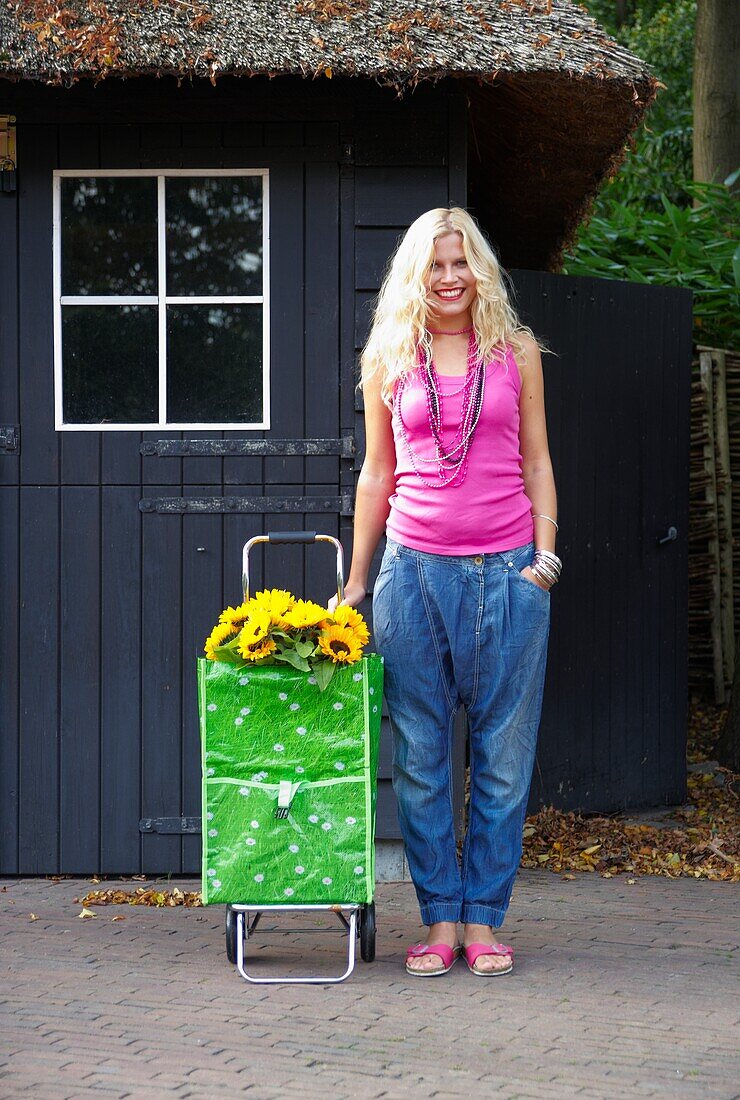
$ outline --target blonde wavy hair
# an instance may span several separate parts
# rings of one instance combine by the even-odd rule
[[[382,372],[381,398],[391,408],[395,383],[417,365],[417,351],[420,347],[428,363],[431,359],[431,339],[427,329],[428,309],[426,284],[434,257],[436,240],[451,233],[459,233],[468,266],[477,281],[477,293],[470,311],[482,360],[488,363],[496,349],[504,350],[507,343],[512,343],[526,360],[526,351],[519,336],[526,332],[544,352],[548,350],[535,336],[531,329],[521,323],[511,303],[503,272],[494,250],[471,215],[460,207],[432,209],[418,217],[407,230],[389,261],[376,304],[370,333],[360,359],[361,369],[360,389],[375,372]]]

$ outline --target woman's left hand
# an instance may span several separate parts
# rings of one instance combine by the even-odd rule
[[[529,566],[527,566],[520,571],[522,576],[532,583],[536,584],[544,590],[549,592],[549,586],[540,582]]]

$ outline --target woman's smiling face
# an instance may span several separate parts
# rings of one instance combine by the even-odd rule
[[[470,322],[470,308],[476,296],[476,279],[468,266],[463,247],[461,233],[451,232],[436,240],[434,258],[426,282],[428,309],[437,321],[459,321]]]

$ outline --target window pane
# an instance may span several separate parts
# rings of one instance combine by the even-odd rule
[[[61,177],[61,247],[62,295],[157,294],[157,178],[108,177],[82,178]]]
[[[218,177],[171,177],[166,179],[167,294],[172,296],[262,295],[262,177]]]
[[[65,423],[150,423],[158,421],[158,332],[157,306],[65,306],[62,310],[63,416]]]
[[[254,423],[262,421],[262,305],[211,306],[207,305],[167,306],[168,388],[168,423]]]

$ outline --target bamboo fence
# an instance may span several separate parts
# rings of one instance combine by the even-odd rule
[[[689,541],[689,682],[692,693],[724,704],[733,681],[735,660],[735,623],[740,624],[740,353],[700,346],[696,350],[692,372]],[[733,540],[733,518],[738,537]]]

